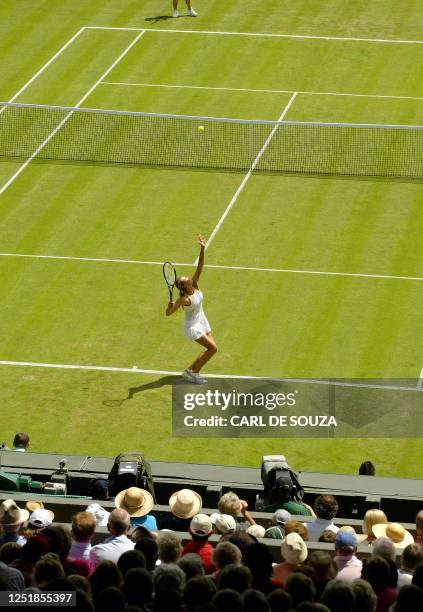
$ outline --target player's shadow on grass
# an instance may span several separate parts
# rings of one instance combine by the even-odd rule
[[[170,19],[175,19],[173,16],[169,15],[160,15],[158,16],[145,18],[145,21],[156,23],[162,21],[164,21]]]
[[[101,403],[106,406],[111,407],[120,406],[125,402],[132,399],[136,394],[174,384],[176,384],[181,381],[180,377],[172,376],[165,376],[153,381],[136,387],[132,387],[128,389],[128,393],[126,397],[122,399],[118,400],[106,400]]]

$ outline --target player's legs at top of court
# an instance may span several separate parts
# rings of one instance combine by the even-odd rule
[[[191,4],[191,0],[186,0],[188,15],[195,17],[197,16],[197,12],[194,9]],[[173,0],[173,11],[172,16],[174,17],[178,17],[179,15],[177,8],[178,6],[178,0]]]

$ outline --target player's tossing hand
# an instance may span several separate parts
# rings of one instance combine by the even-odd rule
[[[201,235],[198,236],[198,241],[201,247],[205,248],[207,241],[205,237]]]

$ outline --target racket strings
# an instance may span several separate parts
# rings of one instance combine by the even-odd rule
[[[169,285],[174,285],[176,281],[176,272],[173,266],[169,263],[165,263],[163,268],[166,281]]]

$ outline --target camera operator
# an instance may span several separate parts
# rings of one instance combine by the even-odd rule
[[[313,509],[302,501],[297,501],[295,498],[295,493],[294,484],[287,470],[285,473],[276,478],[271,502],[264,506],[263,512],[269,512],[274,513],[276,510],[281,509],[285,510],[292,515],[311,516],[315,516]]]

